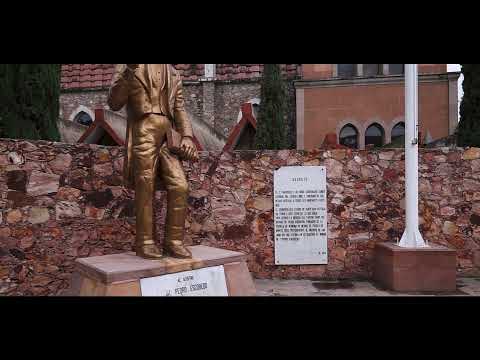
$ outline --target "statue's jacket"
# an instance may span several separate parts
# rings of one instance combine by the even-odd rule
[[[124,180],[127,187],[134,188],[133,147],[132,131],[134,122],[146,115],[152,113],[162,114],[168,117],[178,132],[185,137],[193,137],[192,127],[185,110],[181,77],[173,66],[166,64],[140,65],[135,71],[129,70],[125,64],[120,64],[116,67],[108,97],[108,105],[114,111],[120,111],[126,104],[127,116],[126,152],[124,163]]]

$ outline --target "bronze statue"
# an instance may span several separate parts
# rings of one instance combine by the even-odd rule
[[[191,258],[191,253],[184,245],[183,240],[187,205],[188,183],[180,160],[198,160],[198,154],[193,139],[192,127],[185,111],[181,78],[173,66],[166,64],[117,64],[107,103],[114,112],[127,106],[127,130],[126,139],[127,149],[124,168],[125,185],[135,190],[136,226],[136,236],[135,251],[138,256],[149,259],[161,259],[163,254],[179,258]],[[157,173],[167,190],[167,214],[163,251],[154,243],[154,218],[153,203]],[[179,134],[180,138],[176,153],[172,153],[172,134]]]

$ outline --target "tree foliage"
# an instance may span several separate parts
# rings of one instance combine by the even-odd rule
[[[480,64],[461,64],[461,70],[464,77],[463,84],[463,91],[464,93],[460,107],[460,121],[457,133],[457,145],[461,147],[480,147]]]
[[[58,141],[60,138],[57,123],[59,116],[60,70],[60,64],[0,64],[0,137],[18,139],[47,140]]]
[[[285,83],[282,78],[281,70],[279,64],[264,64],[263,78],[261,84],[261,101],[259,109],[255,139],[255,147],[258,149],[268,149],[273,150],[284,149],[288,147],[286,118],[287,106],[287,100]]]

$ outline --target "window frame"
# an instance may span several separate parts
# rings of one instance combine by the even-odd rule
[[[404,121],[400,121],[396,123],[392,126],[390,133],[390,138],[392,143],[394,141],[393,132],[396,127],[402,124],[403,124],[403,131],[404,129],[403,135],[404,137],[405,135],[405,123]],[[402,135],[399,135],[398,137],[402,136]]]
[[[338,72],[338,65],[340,64],[333,64],[333,78],[342,79],[351,79],[361,77],[365,77],[364,72],[364,64],[352,64],[356,67],[355,68],[354,76],[350,77],[341,77]],[[403,64],[403,72],[400,74],[391,74],[390,71],[390,64],[378,64],[378,74],[374,76],[370,76],[368,77],[385,76],[404,76],[405,70],[405,64]]]
[[[367,133],[369,129],[373,127],[377,127],[380,130],[381,134],[381,145],[378,146],[382,146],[386,145],[386,133],[385,129],[382,125],[377,122],[374,122],[365,127],[364,136],[364,144],[365,148],[372,144],[367,143]],[[376,147],[376,145],[373,146]]]
[[[401,64],[403,68],[402,67],[402,71],[401,73],[393,74],[392,74],[390,70],[390,65],[392,64],[386,64],[388,67],[388,75],[391,76],[404,76],[405,72],[405,64]]]
[[[342,79],[351,79],[357,77],[358,77],[359,64],[352,64],[354,68],[353,75],[354,76],[348,77],[343,77],[339,75],[339,64],[334,64],[334,77],[336,77]]]
[[[347,147],[352,149],[359,150],[361,146],[360,141],[360,132],[358,128],[353,124],[351,123],[346,123],[348,124],[343,125],[340,130],[338,134],[338,142],[339,144]],[[352,128],[355,130],[356,134],[356,147],[351,147],[342,143],[341,141],[342,137],[342,131],[348,127]]]
[[[90,126],[93,124],[94,120],[89,113],[83,110],[82,110],[75,114],[75,115],[72,121],[77,124],[84,126]],[[82,117],[86,115],[90,120],[91,121],[87,124],[82,123],[78,121],[81,117]]]
[[[365,77],[375,77],[382,76],[383,74],[383,64],[374,64],[377,65],[377,70],[376,74],[372,75],[365,75],[365,64],[361,64],[362,68],[362,76]]]

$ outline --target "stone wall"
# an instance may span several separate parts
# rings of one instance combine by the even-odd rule
[[[198,119],[203,120],[203,92],[202,85],[198,83],[195,83],[190,85],[184,84],[184,93],[185,107],[189,113],[193,116],[197,117]]]
[[[94,110],[98,108],[107,108],[107,102],[108,90],[92,90],[90,91],[82,91],[62,92],[60,96],[60,118],[66,120],[73,120],[73,118],[78,112],[82,110],[81,106],[90,110],[90,114],[93,120]]]
[[[237,122],[241,107],[244,103],[255,98],[260,98],[260,81],[255,82],[242,82],[224,83],[218,82],[215,87],[214,107],[215,109],[215,130],[227,137]]]
[[[302,152],[286,150],[277,152],[257,152],[251,151],[220,154],[203,152],[200,162],[186,166],[190,181],[189,209],[186,238],[186,244],[202,244],[247,252],[249,269],[257,278],[370,278],[372,271],[373,246],[378,241],[397,241],[403,232],[404,163],[402,150],[352,152],[343,150]],[[0,293],[11,295],[60,295],[68,286],[75,258],[130,251],[134,237],[134,210],[132,193],[121,186],[122,148],[41,142],[4,140],[0,140]],[[420,192],[421,230],[427,240],[456,249],[458,254],[458,274],[478,276],[480,235],[480,149],[460,150],[435,149],[422,151],[420,162]],[[273,169],[290,165],[326,165],[328,181],[328,237],[329,265],[289,266],[274,266],[274,249],[272,207]],[[156,205],[161,207],[165,195],[159,191]],[[165,213],[159,212],[158,221],[161,225]]]

